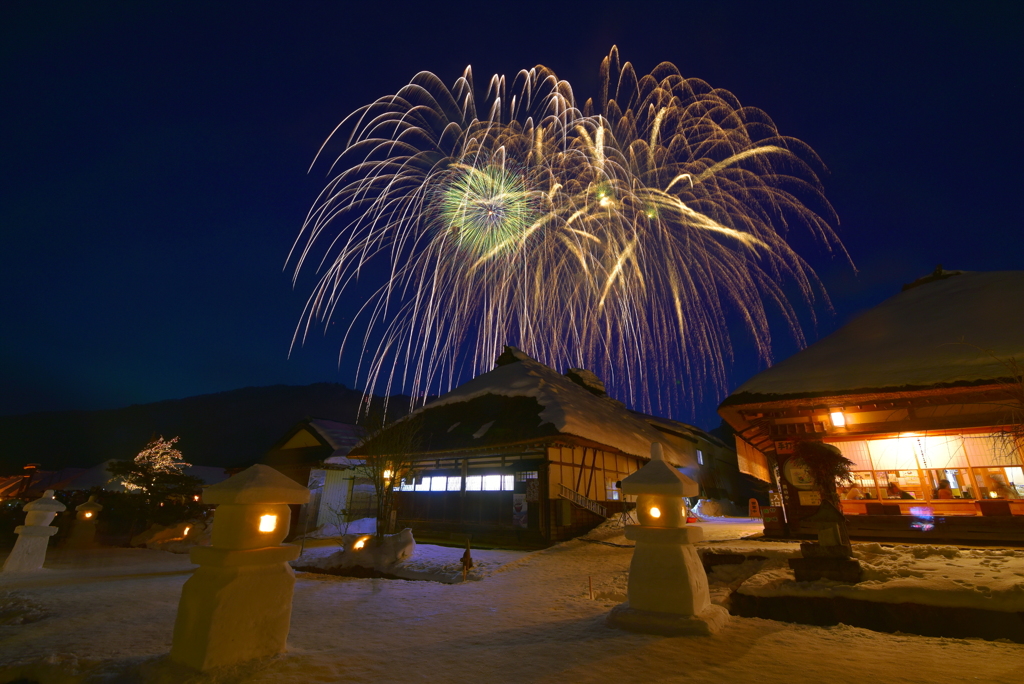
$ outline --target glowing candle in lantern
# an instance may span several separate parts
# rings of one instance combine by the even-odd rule
[[[264,515],[260,517],[259,530],[261,532],[273,532],[276,527],[277,515]]]
[[[651,507],[650,509],[650,513],[651,517],[656,518],[660,518],[661,514],[660,508],[656,507]]]

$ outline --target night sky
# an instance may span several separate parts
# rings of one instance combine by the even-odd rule
[[[828,167],[824,190],[841,218],[838,231],[858,270],[808,244],[800,248],[824,281],[835,307],[809,335],[814,340],[933,269],[999,270],[1024,268],[1021,208],[1024,89],[1024,15],[1020,3],[640,2],[601,3],[256,3],[38,3],[6,6],[0,17],[0,92],[3,132],[0,159],[0,414],[106,408],[253,386],[331,381],[352,385],[353,365],[337,358],[341,323],[287,357],[290,339],[314,280],[310,274],[293,290],[283,262],[309,208],[325,181],[325,167],[306,172],[320,144],[340,119],[359,106],[396,91],[420,70],[434,71],[449,85],[471,63],[479,87],[491,75],[544,64],[572,83],[579,101],[597,93],[599,63],[614,43],[641,74],[665,60],[769,113],[782,133],[810,143]],[[758,370],[741,341],[733,373],[734,387]],[[716,424],[711,401],[695,417],[706,428]],[[776,359],[795,350],[781,337]]]

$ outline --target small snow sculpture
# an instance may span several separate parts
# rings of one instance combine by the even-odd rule
[[[15,545],[3,566],[3,572],[29,572],[39,570],[43,564],[49,539],[59,528],[48,526],[58,512],[62,512],[67,508],[54,498],[54,490],[46,490],[41,498],[25,505],[22,509],[27,512],[25,524],[15,528],[15,532],[19,535]]]
[[[629,574],[627,602],[614,608],[608,618],[611,625],[634,631],[670,635],[707,635],[720,629],[728,621],[728,613],[722,606],[711,605],[707,577],[693,543],[703,539],[702,528],[687,526],[684,497],[698,495],[699,487],[695,482],[664,461],[660,443],[651,443],[651,461],[622,481],[622,493],[638,495],[636,512],[640,524],[625,526],[625,536],[636,543]]]
[[[99,513],[104,507],[96,501],[96,495],[91,495],[88,500],[75,508],[76,516],[71,529],[71,533],[64,544],[64,548],[77,549],[95,548],[96,523]]]
[[[174,629],[171,660],[202,671],[283,652],[289,629],[295,575],[288,562],[299,556],[299,546],[281,544],[289,530],[291,504],[308,503],[310,491],[274,469],[264,465],[255,465],[219,484],[204,488],[203,503],[218,505],[212,532],[212,546],[196,546],[191,549],[191,560],[200,566],[183,587]]]

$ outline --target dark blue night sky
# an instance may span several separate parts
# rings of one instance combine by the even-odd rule
[[[544,64],[572,83],[579,100],[596,94],[599,62],[613,44],[644,74],[665,60],[771,114],[781,132],[811,144],[829,168],[824,187],[840,218],[839,232],[859,271],[807,244],[803,252],[821,275],[836,306],[809,335],[814,340],[941,263],[947,268],[991,270],[1024,269],[1024,238],[1020,216],[1024,58],[1024,15],[1018,3],[776,3],[760,2],[380,4],[316,3],[39,3],[6,8],[0,21],[0,91],[3,140],[0,155],[0,415],[47,410],[108,408],[250,386],[328,381],[352,384],[353,367],[346,356],[338,368],[339,330],[317,337],[287,359],[291,335],[314,279],[306,278],[294,292],[283,262],[308,209],[323,185],[325,168],[306,174],[316,150],[337,122],[356,107],[401,88],[418,70],[433,71],[449,84],[471,63],[480,85],[486,76]],[[758,370],[740,341],[733,386]],[[698,412],[697,424],[715,425],[711,401]],[[794,351],[780,336],[777,359]]]

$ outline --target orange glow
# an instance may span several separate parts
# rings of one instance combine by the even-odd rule
[[[84,515],[85,518],[91,518],[93,514],[91,513],[93,512],[85,512]]]
[[[353,544],[353,550],[359,550],[365,547],[365,543],[370,537],[362,537]]]
[[[193,498],[193,500],[197,502],[200,500],[200,496],[198,495],[194,495]]]
[[[183,534],[186,535],[187,535],[190,529],[191,529],[190,526],[186,526],[184,529]]]
[[[832,422],[835,427],[846,427],[846,419],[844,413],[840,410],[833,410],[830,415]]]
[[[656,518],[660,518],[661,514],[661,512],[659,508],[655,507],[651,507],[650,512],[651,517]]]
[[[273,532],[276,527],[277,515],[264,515],[260,517],[259,530],[261,532]]]

